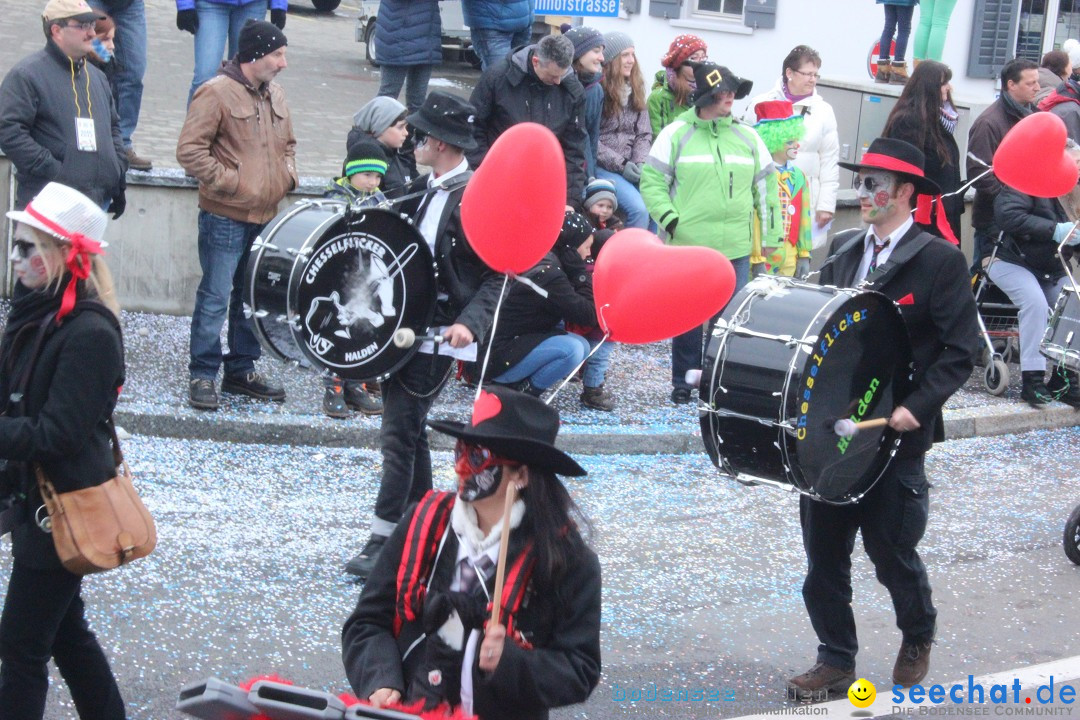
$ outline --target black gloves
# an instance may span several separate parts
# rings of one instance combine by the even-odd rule
[[[122,216],[126,208],[126,189],[121,189],[111,200],[108,212],[112,212],[114,220]]]
[[[669,238],[673,237],[678,223],[679,219],[676,217],[669,222],[664,228]]]
[[[186,31],[194,35],[198,29],[199,23],[197,12],[195,9],[177,10],[176,26],[179,30]]]
[[[271,9],[271,23],[276,26],[279,30],[283,30],[286,23],[286,11],[281,9]]]

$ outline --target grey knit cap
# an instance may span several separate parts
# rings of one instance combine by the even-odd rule
[[[603,47],[605,43],[603,34],[594,28],[583,26],[578,26],[565,31],[564,36],[571,40],[574,46],[574,50],[573,59],[577,60],[588,51],[598,47]]]
[[[604,64],[609,63],[626,49],[635,47],[634,41],[628,34],[616,31],[612,31],[604,34],[603,38],[604,48]]]
[[[406,107],[393,97],[379,96],[366,103],[353,117],[353,126],[373,136],[377,137],[394,124],[397,119],[406,112]]]

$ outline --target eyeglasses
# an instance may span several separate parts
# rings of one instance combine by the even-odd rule
[[[792,70],[796,73],[817,80],[821,78],[820,74],[816,72],[809,72],[798,70]]]
[[[704,62],[708,60],[707,54],[703,52],[697,52],[689,56],[688,60],[692,62]]]
[[[455,446],[455,469],[459,475],[474,475],[496,465],[505,464],[517,465],[517,463],[495,455],[490,449],[480,446],[467,443],[459,438]]]
[[[87,31],[94,29],[95,25],[95,21],[89,21],[85,22],[72,22],[65,25],[65,27]]]

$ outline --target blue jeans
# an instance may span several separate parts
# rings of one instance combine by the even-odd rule
[[[116,71],[112,78],[119,119],[119,126],[124,146],[130,148],[132,144],[132,136],[138,123],[143,92],[143,80],[147,63],[147,31],[144,0],[134,0],[125,10],[114,12],[96,0],[91,5],[104,12],[109,12],[115,24],[115,47]]]
[[[889,4],[884,4],[885,22],[880,41],[879,60],[888,60],[894,32],[896,32],[896,42],[893,60],[900,63],[905,59],[907,46],[910,34],[914,6],[901,6]]]
[[[687,371],[702,368],[705,345],[708,340],[708,334],[703,334],[702,327],[699,326],[683,334],[672,338],[672,382],[673,388],[691,389],[685,378]],[[749,281],[750,267],[749,256],[730,260],[735,270],[736,281],[733,296]],[[720,312],[709,321],[709,327],[713,326]]]
[[[215,76],[222,62],[227,40],[228,44],[228,58],[232,58],[238,50],[239,34],[242,27],[248,19],[263,20],[267,14],[268,0],[256,0],[240,6],[233,6],[205,0],[196,0],[196,8],[199,24],[194,39],[194,74],[188,100],[188,104],[198,87]]]
[[[603,343],[587,361],[584,368],[583,385],[590,388],[597,387],[604,384],[607,370],[610,364],[610,358],[617,344],[609,339]],[[597,341],[590,341],[590,347],[596,347]]]
[[[198,252],[203,275],[198,288],[191,326],[189,371],[192,378],[215,380],[219,369],[224,362],[225,376],[237,377],[254,370],[254,364],[261,354],[260,345],[254,333],[252,321],[244,317],[242,293],[246,268],[252,243],[263,228],[261,224],[241,222],[201,210],[198,217]],[[228,315],[228,339],[229,353],[223,356],[220,333]]]
[[[611,181],[615,186],[616,196],[619,206],[627,216],[627,227],[633,227],[647,229],[650,221],[648,211],[637,187],[619,174],[597,167],[596,171],[599,178]]]
[[[502,59],[514,49],[529,44],[531,37],[531,26],[514,32],[507,32],[491,29],[472,28],[470,32],[474,51],[481,61],[483,70]]]
[[[513,383],[529,379],[534,388],[547,389],[559,382],[567,376],[581,363],[589,350],[589,342],[580,335],[570,333],[547,338],[527,354],[525,358],[493,380],[502,383]]]
[[[418,111],[426,96],[433,65],[384,65],[380,67],[381,77],[378,95],[391,97],[397,99],[403,86],[408,82],[406,93],[406,104],[409,114]]]

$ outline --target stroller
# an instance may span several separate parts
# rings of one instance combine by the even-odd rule
[[[988,261],[975,272],[971,281],[978,311],[978,321],[985,346],[978,363],[984,367],[984,385],[989,393],[996,396],[1004,393],[1010,382],[1008,365],[1018,354],[1018,309],[1004,292],[989,279],[986,268],[996,260],[1004,234],[1000,233],[995,242]]]

